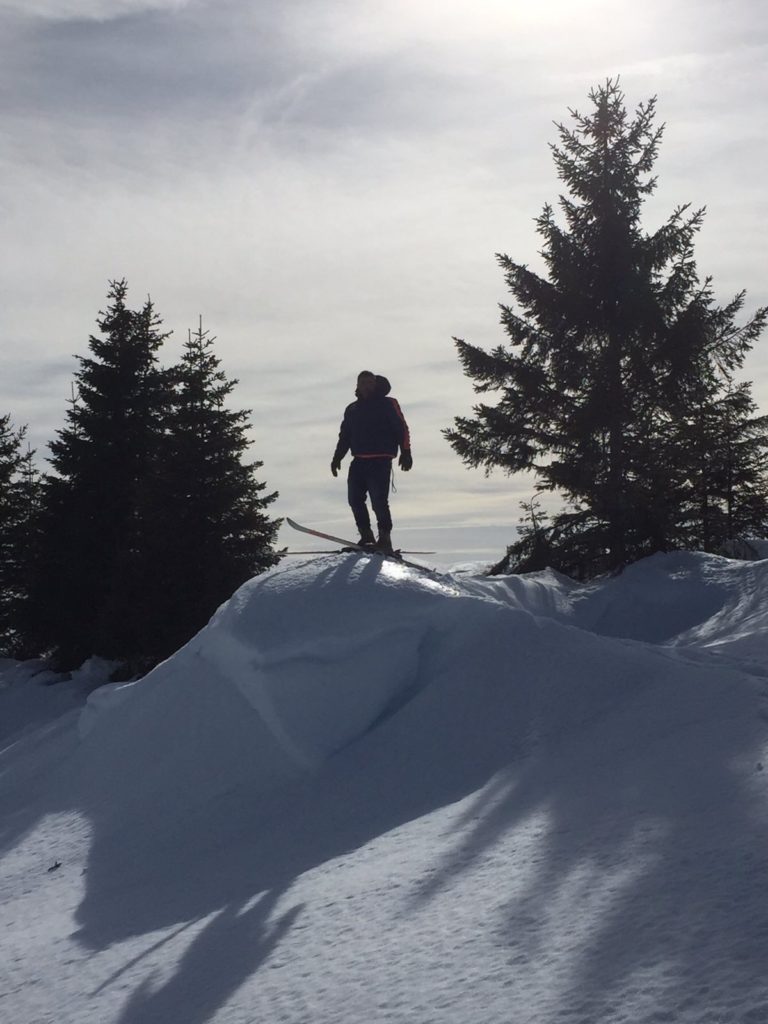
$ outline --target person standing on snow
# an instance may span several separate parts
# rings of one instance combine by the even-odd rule
[[[391,536],[392,522],[388,499],[392,462],[400,450],[399,467],[408,472],[412,466],[409,429],[397,400],[389,396],[390,384],[386,378],[365,370],[358,375],[354,401],[345,410],[331,466],[332,476],[337,477],[343,456],[350,450],[353,457],[348,472],[348,500],[360,535],[359,544],[387,552],[392,552]],[[368,496],[377,522],[379,538],[374,538],[366,500]]]

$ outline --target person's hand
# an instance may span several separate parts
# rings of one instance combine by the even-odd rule
[[[341,460],[337,458],[334,458],[331,463],[331,471],[333,476],[336,477],[341,468]]]
[[[399,467],[404,471],[409,471],[412,467],[413,463],[412,454],[410,450],[402,450],[399,460]]]

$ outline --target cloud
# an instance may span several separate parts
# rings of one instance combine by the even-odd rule
[[[25,116],[33,112],[45,121],[62,116],[81,124],[107,118],[104,128],[112,132],[122,131],[126,121],[137,118],[145,125],[183,115],[186,119],[215,114],[239,97],[246,96],[280,81],[285,70],[280,65],[284,49],[276,38],[278,27],[268,4],[257,6],[258,13],[243,15],[243,9],[224,2],[215,17],[205,5],[153,4],[120,17],[67,20],[16,20],[12,43],[3,47],[3,80],[14,83],[13,93],[5,92],[4,109]]]
[[[459,368],[451,335],[488,348],[503,341],[497,304],[508,297],[494,252],[536,265],[540,243],[532,220],[560,191],[548,149],[554,128],[602,77],[620,72],[630,106],[658,92],[660,119],[669,123],[659,162],[659,191],[647,212],[657,222],[685,200],[710,208],[696,255],[723,298],[746,286],[753,302],[765,301],[762,267],[765,263],[763,173],[768,147],[760,132],[766,71],[762,9],[748,3],[644,3],[556,0],[529,6],[502,0],[374,0],[225,0],[183,3],[117,0],[21,0],[0,5],[0,166],[5,187],[0,197],[6,244],[0,255],[0,309],[3,315],[0,402],[42,442],[63,418],[72,353],[84,353],[110,278],[127,276],[136,305],[150,292],[174,337],[167,345],[170,359],[202,312],[228,374],[241,379],[233,401],[253,410],[254,458],[264,458],[267,483],[281,491],[278,514],[347,519],[344,485],[331,479],[327,466],[355,372],[365,364],[388,374],[412,424],[417,468],[403,479],[397,513],[402,522],[516,522],[518,497],[531,493],[531,481],[468,471],[440,435],[456,415],[468,415],[476,398]],[[768,359],[754,355],[761,393],[768,401]]]
[[[93,21],[106,22],[146,13],[160,11],[178,11],[190,4],[193,0],[0,0],[0,14],[11,14],[29,19],[36,19],[59,22],[76,21]]]

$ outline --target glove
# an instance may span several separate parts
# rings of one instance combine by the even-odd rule
[[[402,470],[407,472],[412,468],[413,462],[411,450],[407,449],[401,451],[398,465]]]
[[[334,477],[336,477],[341,468],[341,459],[334,457],[331,463],[331,471]]]

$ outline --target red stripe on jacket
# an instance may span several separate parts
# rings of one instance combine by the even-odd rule
[[[406,450],[410,450],[410,435],[408,426],[403,413],[399,404],[394,397],[390,397],[389,400],[393,405],[402,423],[404,431],[404,440],[402,448]]]

